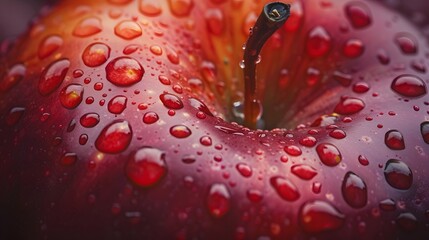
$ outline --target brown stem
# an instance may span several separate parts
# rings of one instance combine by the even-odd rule
[[[261,113],[259,102],[256,95],[256,66],[259,54],[263,46],[270,36],[285,23],[290,14],[290,6],[291,5],[279,2],[273,2],[265,5],[255,24],[251,30],[249,37],[246,43],[244,53],[242,65],[244,72],[245,89],[244,110],[244,125],[255,130],[258,119]]]

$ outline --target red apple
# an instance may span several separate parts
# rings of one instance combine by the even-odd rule
[[[233,122],[242,122],[240,107],[245,95],[242,69],[238,66],[243,54],[242,47],[266,1],[218,0],[204,1],[182,0],[100,0],[96,1],[64,0],[35,20],[28,32],[12,44],[2,44],[0,63],[0,169],[1,237],[9,239],[426,239],[429,235],[427,212],[429,208],[428,190],[429,108],[426,40],[414,26],[396,13],[373,2],[344,0],[330,1],[309,0],[292,2],[290,19],[268,41],[261,53],[261,61],[258,65],[255,99],[261,101],[263,112],[258,122],[264,129],[250,129]]]

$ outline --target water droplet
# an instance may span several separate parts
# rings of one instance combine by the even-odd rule
[[[261,202],[263,198],[263,195],[259,190],[251,189],[246,192],[246,194],[248,199],[252,202],[257,203]]]
[[[294,145],[284,146],[284,151],[288,154],[292,156],[300,156],[302,153],[301,149],[297,146]]]
[[[153,53],[153,54],[158,56],[162,55],[163,50],[162,49],[160,46],[156,45],[154,45],[150,46],[150,48],[151,53]]]
[[[401,150],[405,149],[405,145],[404,140],[402,135],[399,131],[395,130],[391,130],[385,133],[385,142],[386,146],[393,150]]]
[[[308,165],[304,164],[297,164],[291,167],[291,172],[300,178],[304,180],[310,180],[317,175],[317,173],[316,169]]]
[[[321,190],[322,184],[319,182],[314,182],[312,185],[312,189],[313,193],[318,194],[322,191]]]
[[[144,76],[145,71],[138,61],[132,58],[126,57],[119,57],[109,62],[109,63],[106,67],[106,77],[109,81],[115,85],[124,87],[132,85],[142,80],[143,74]]]
[[[361,56],[364,50],[364,45],[362,41],[357,39],[351,39],[347,41],[343,48],[343,52],[345,56],[351,58],[355,58]]]
[[[208,136],[204,136],[200,138],[200,143],[205,146],[211,146],[212,144],[212,139]]]
[[[79,144],[81,145],[85,145],[87,143],[88,139],[88,135],[86,134],[81,134],[79,138]]]
[[[160,95],[160,99],[164,106],[170,109],[175,109],[177,110],[183,108],[183,103],[180,99],[180,98],[175,95],[167,93],[165,93]]]
[[[308,86],[314,86],[319,82],[321,78],[321,74],[319,70],[314,68],[308,68],[307,71],[306,82]],[[286,80],[285,84],[287,82]]]
[[[102,152],[107,153],[113,154],[122,152],[126,150],[130,143],[132,139],[132,131],[131,127],[127,121],[123,120],[117,120],[106,126],[102,131],[96,140],[95,145],[98,150]]]
[[[396,209],[396,205],[394,200],[392,199],[386,199],[381,201],[380,201],[379,205],[380,209],[384,210],[385,211],[394,211]]]
[[[44,39],[43,40],[39,46],[38,55],[40,59],[43,59],[49,56],[57,50],[63,45],[63,40],[60,36],[56,35],[51,35],[53,36],[49,36]]]
[[[356,93],[364,93],[368,91],[370,89],[369,84],[368,84],[364,82],[358,82],[353,85],[353,91]]]
[[[365,104],[361,99],[350,97],[346,97],[348,98],[341,99],[341,100],[336,106],[334,110],[334,112],[342,115],[351,115],[359,112],[364,109],[365,105]]]
[[[102,43],[94,43],[88,46],[87,46],[82,55],[82,59],[85,65],[89,67],[95,67],[99,66],[103,64],[107,61],[110,56],[110,49],[106,44]]]
[[[162,9],[158,0],[140,0],[139,3],[139,9],[141,13],[147,16],[156,16],[161,14],[162,13]]]
[[[127,97],[120,95],[118,95],[111,99],[108,104],[108,109],[110,113],[115,114],[120,114],[125,110],[127,103]]]
[[[73,109],[75,108],[82,102],[84,89],[82,85],[78,84],[70,84],[62,89],[60,93],[60,101],[63,107],[64,107],[68,109]]]
[[[322,232],[339,229],[344,223],[345,217],[340,211],[330,204],[330,203],[318,200],[306,202],[301,208],[299,214],[299,218],[301,225],[306,232],[317,233]]]
[[[328,166],[334,166],[338,165],[341,161],[342,160],[342,156],[338,149],[333,145],[328,143],[321,143],[323,144],[319,144],[316,148],[317,153],[319,157],[322,162],[323,163]]]
[[[397,189],[404,190],[406,190],[410,188],[413,182],[413,177],[411,169],[403,162],[399,160],[393,159],[389,159],[391,160],[388,160],[385,166],[384,173],[385,178],[389,185]]]
[[[351,207],[356,208],[360,208],[364,207],[367,203],[367,187],[364,181],[357,175],[352,172],[347,172],[343,180],[342,187],[342,195],[344,199]]]
[[[236,168],[240,174],[244,177],[250,177],[252,176],[252,172],[253,172],[251,167],[245,163],[240,163],[236,165]]]
[[[127,20],[126,20],[117,24],[114,29],[116,35],[124,39],[129,40],[133,39],[142,35],[142,30],[139,24],[133,21]]]
[[[73,71],[73,77],[76,78],[82,77],[84,73],[81,69],[77,69]]]
[[[193,98],[189,98],[189,102],[192,107],[204,113],[209,116],[214,116],[210,111],[206,105],[201,101],[199,99]]]
[[[190,13],[193,8],[194,5],[193,0],[168,0],[169,5],[170,9],[173,14],[174,15],[178,17],[185,17],[189,16]]]
[[[12,66],[9,71],[5,74],[0,83],[0,91],[6,91],[10,89],[23,79],[26,73],[26,67],[22,64],[17,64],[13,66]]]
[[[329,133],[329,137],[330,136],[336,139],[342,139],[346,137],[346,133],[343,130],[339,129],[335,129],[333,130]]]
[[[359,163],[364,166],[365,166],[369,165],[369,161],[366,156],[362,155],[359,155],[358,158]]]
[[[300,195],[296,186],[289,180],[285,178],[281,177],[271,177],[270,182],[273,187],[281,198],[288,201],[293,201],[297,200],[300,196]]]
[[[13,107],[9,112],[6,118],[6,124],[10,126],[12,126],[18,123],[18,121],[22,118],[23,114],[24,116],[25,108],[21,107]]]
[[[316,138],[315,138],[311,136],[306,136],[308,137],[302,138],[299,142],[300,144],[307,147],[311,147],[315,146],[317,142]]]
[[[396,220],[396,224],[402,229],[408,232],[411,232],[417,229],[418,227],[418,223],[417,219],[412,213],[406,212],[407,213],[402,213],[398,216]]]
[[[61,164],[65,166],[70,166],[75,164],[77,160],[77,154],[75,153],[65,153],[62,157],[60,161]]]
[[[218,8],[214,8],[212,9],[207,9],[205,12],[205,18],[207,27],[209,32],[215,35],[220,35],[223,33],[224,29],[224,16],[222,11]]]
[[[91,128],[95,126],[99,123],[100,119],[99,115],[96,113],[86,113],[88,114],[84,114],[80,119],[80,123],[83,127],[87,128]]]
[[[187,127],[183,125],[176,125],[170,128],[170,134],[175,137],[178,138],[185,138],[189,137],[192,133],[190,129]]]
[[[429,122],[423,122],[420,127],[421,133],[423,139],[426,144],[429,144]]]
[[[207,204],[209,212],[212,216],[216,218],[220,218],[222,217],[229,211],[230,207],[230,194],[227,187],[223,184],[218,183],[211,185],[207,199]]]
[[[293,2],[291,5],[290,12],[291,10],[290,15],[288,19],[284,25],[284,28],[289,32],[295,32],[300,29],[301,24],[303,17],[303,10],[301,2]]]
[[[354,28],[359,29],[364,28],[368,26],[372,23],[372,18],[371,13],[368,7],[364,4],[360,2],[352,2],[348,4],[345,6],[346,15]]]
[[[159,116],[154,112],[148,112],[144,114],[143,118],[143,122],[147,124],[152,124],[158,121],[159,120]]]
[[[167,168],[165,160],[165,154],[161,151],[159,149],[147,147],[141,148],[131,155],[127,163],[126,162],[125,172],[128,179],[137,186],[146,188],[154,185],[160,181],[167,173]]]
[[[87,37],[93,35],[102,31],[102,27],[101,20],[98,18],[94,17],[90,17],[82,20],[77,24],[73,31],[73,35],[79,37]]]
[[[69,69],[70,63],[70,61],[66,59],[63,59],[56,61],[51,64],[43,71],[41,76],[39,82],[38,88],[41,95],[46,96],[53,92],[60,86],[64,79]]]
[[[167,48],[166,51],[167,53],[167,57],[171,63],[175,64],[179,64],[180,63],[180,59],[178,53],[174,50],[170,48]]]
[[[323,27],[319,26],[318,26],[314,28],[309,32],[306,46],[307,48],[307,52],[310,56],[314,58],[321,57],[325,55],[330,51],[332,42],[331,38],[327,31]]]
[[[407,97],[418,97],[426,94],[426,86],[423,80],[416,76],[412,75],[400,75],[393,80],[391,87],[397,93]]]
[[[405,33],[401,33],[396,36],[395,41],[398,46],[403,53],[406,54],[416,54],[418,50],[417,41],[414,37],[409,34]]]
[[[377,53],[377,57],[378,59],[381,64],[386,65],[390,63],[390,58],[388,54],[384,49],[379,49]]]

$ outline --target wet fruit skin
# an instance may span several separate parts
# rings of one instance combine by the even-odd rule
[[[265,237],[273,239],[391,239],[425,239],[429,236],[427,212],[429,208],[428,190],[428,124],[429,98],[427,93],[428,73],[414,62],[427,63],[425,39],[408,21],[374,3],[364,1],[311,1],[293,2],[291,20],[265,45],[258,69],[260,94],[263,101],[266,127],[274,130],[250,130],[233,123],[230,107],[234,101],[240,100],[242,85],[240,68],[241,52],[253,14],[258,14],[265,1],[177,1],[120,0],[70,1],[62,2],[36,20],[27,33],[12,44],[3,43],[0,54],[0,200],[2,206],[0,236],[6,239],[253,239]],[[126,107],[120,111],[109,111],[109,103],[117,96],[126,97]],[[344,53],[348,42],[357,40],[363,44],[361,55]],[[296,168],[303,165],[314,172],[309,178],[296,173]],[[320,73],[319,80],[308,85],[306,79],[315,68]],[[331,132],[336,129],[344,131],[345,137],[337,138]],[[396,204],[393,208],[380,207],[390,199]],[[370,89],[362,91],[352,87],[357,83]],[[399,139],[401,147],[385,144]],[[50,36],[55,36],[53,45],[45,45]],[[310,145],[301,139],[315,138]],[[319,116],[335,113],[318,121]],[[294,130],[284,130],[302,124]]]

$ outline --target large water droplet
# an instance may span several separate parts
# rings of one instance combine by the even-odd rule
[[[204,136],[200,138],[200,143],[204,146],[210,146],[212,145],[212,141],[211,137],[207,136]]]
[[[391,85],[391,88],[397,93],[407,97],[418,97],[426,94],[426,86],[423,80],[416,76],[412,75],[400,75],[394,79]]]
[[[395,41],[398,46],[403,53],[406,54],[416,54],[418,50],[417,41],[414,37],[407,33],[401,33],[396,36]]]
[[[148,112],[144,114],[143,118],[143,122],[147,124],[152,124],[158,121],[159,120],[159,116],[154,112]]]
[[[178,17],[188,17],[194,5],[193,0],[168,0],[169,5],[170,9],[173,14],[174,15]]]
[[[292,156],[300,156],[302,153],[301,149],[297,146],[294,145],[284,146],[284,151],[288,154]]]
[[[220,218],[222,217],[229,211],[230,207],[230,194],[227,188],[224,184],[217,183],[212,185],[211,185],[207,199],[207,206],[209,211],[212,216],[216,218]]]
[[[40,59],[43,59],[49,56],[54,52],[60,48],[63,44],[63,40],[60,36],[56,35],[51,35],[53,36],[49,36],[44,39],[43,40],[39,46],[38,55]]]
[[[90,17],[82,20],[77,24],[73,31],[73,35],[79,37],[87,37],[93,35],[102,31],[102,27],[101,20],[98,18],[94,17]]]
[[[310,180],[317,175],[317,173],[316,169],[308,165],[304,164],[297,164],[291,167],[291,172],[300,178],[304,180]]]
[[[114,29],[116,35],[124,39],[129,40],[133,39],[142,35],[142,30],[140,26],[137,22],[126,20],[117,24]]]
[[[344,199],[351,207],[356,208],[361,208],[365,206],[367,202],[367,187],[364,181],[358,176],[352,172],[347,172],[343,180],[342,187],[342,194]]]
[[[402,135],[399,131],[395,130],[391,130],[385,133],[385,142],[386,146],[393,150],[401,150],[405,149],[405,145],[404,140]]]
[[[429,144],[429,122],[423,122],[420,127],[421,133],[423,139],[426,144]]]
[[[139,3],[139,9],[141,13],[147,16],[156,16],[161,14],[162,13],[162,9],[160,5],[159,0],[140,0]]]
[[[48,95],[54,91],[60,86],[64,79],[69,69],[70,63],[70,61],[66,59],[62,59],[57,61],[56,61],[49,65],[42,73],[38,85],[39,93],[44,96]]]
[[[307,147],[311,147],[315,146],[317,142],[316,138],[315,138],[312,136],[308,136],[304,138],[302,138],[299,142],[300,144]]]
[[[336,129],[332,130],[329,134],[329,136],[334,138],[337,139],[342,139],[346,137],[346,134],[343,130],[339,129]]]
[[[411,169],[403,162],[399,160],[393,159],[391,159],[387,161],[384,171],[384,174],[385,178],[389,185],[397,189],[404,190],[406,190],[410,188],[413,182],[413,175]]]
[[[20,81],[23,79],[26,73],[26,67],[22,64],[17,64],[13,66],[12,66],[9,71],[5,74],[0,83],[0,91],[6,91],[13,87],[14,86]]]
[[[99,123],[100,119],[100,116],[96,113],[86,113],[88,114],[84,114],[80,119],[80,123],[83,127],[87,128],[91,128],[95,126]]]
[[[240,174],[244,177],[250,177],[252,176],[252,172],[253,172],[251,167],[245,163],[240,163],[236,165],[236,168]]]
[[[113,122],[105,127],[100,134],[97,139],[95,143],[96,148],[100,151],[105,153],[109,153],[113,154],[122,152],[128,147],[132,139],[132,131],[131,127],[127,121],[123,120],[119,120]]]
[[[159,149],[147,147],[143,147],[138,150],[132,154],[127,163],[125,169],[126,175],[130,181],[140,187],[150,187],[157,183],[165,176],[167,172],[167,168],[165,160],[165,154],[161,151]]]
[[[174,109],[177,110],[183,108],[183,103],[180,99],[180,98],[175,95],[167,93],[165,93],[160,95],[160,99],[164,106],[170,109]]]
[[[334,166],[338,165],[341,161],[342,160],[342,156],[338,149],[333,145],[328,143],[321,143],[323,144],[319,144],[316,148],[317,153],[319,157],[322,162],[323,163],[328,166]]]
[[[90,45],[89,45],[84,51],[82,55],[82,59],[85,65],[89,67],[95,67],[99,66],[103,64],[107,61],[110,56],[110,47],[103,43],[94,43]]]
[[[178,138],[185,138],[189,137],[192,133],[190,129],[187,127],[183,125],[176,125],[170,128],[170,134],[175,137]]]
[[[331,48],[332,41],[330,36],[324,27],[318,26],[314,28],[309,32],[306,46],[307,48],[307,52],[310,56],[315,58],[317,57],[321,57],[327,54]]]
[[[341,100],[336,106],[334,110],[334,112],[342,115],[351,115],[359,112],[364,109],[365,105],[365,104],[361,99],[349,97],[347,98],[341,99]]]
[[[112,83],[118,86],[129,86],[141,81],[145,71],[138,61],[132,58],[126,57],[119,57],[109,62],[109,63],[106,67],[106,78]]]
[[[346,15],[354,28],[358,29],[366,27],[370,25],[372,21],[372,18],[371,13],[368,7],[364,4],[360,2],[352,2],[348,4],[345,6]]]
[[[288,201],[293,201],[297,200],[300,196],[300,194],[296,186],[289,180],[285,178],[281,177],[277,176],[279,177],[273,177],[270,179],[270,183],[281,198]]]
[[[306,202],[301,208],[299,214],[299,220],[303,229],[307,232],[316,233],[333,230],[340,228],[344,224],[345,217],[342,213],[329,203],[323,201],[317,200],[315,201]]]
[[[120,95],[118,95],[111,99],[108,104],[108,109],[110,113],[115,114],[120,114],[126,109],[127,105],[127,97]]]
[[[82,85],[78,84],[70,84],[62,89],[60,93],[60,101],[63,107],[64,107],[68,109],[73,109],[75,108],[82,102],[84,89]]]

